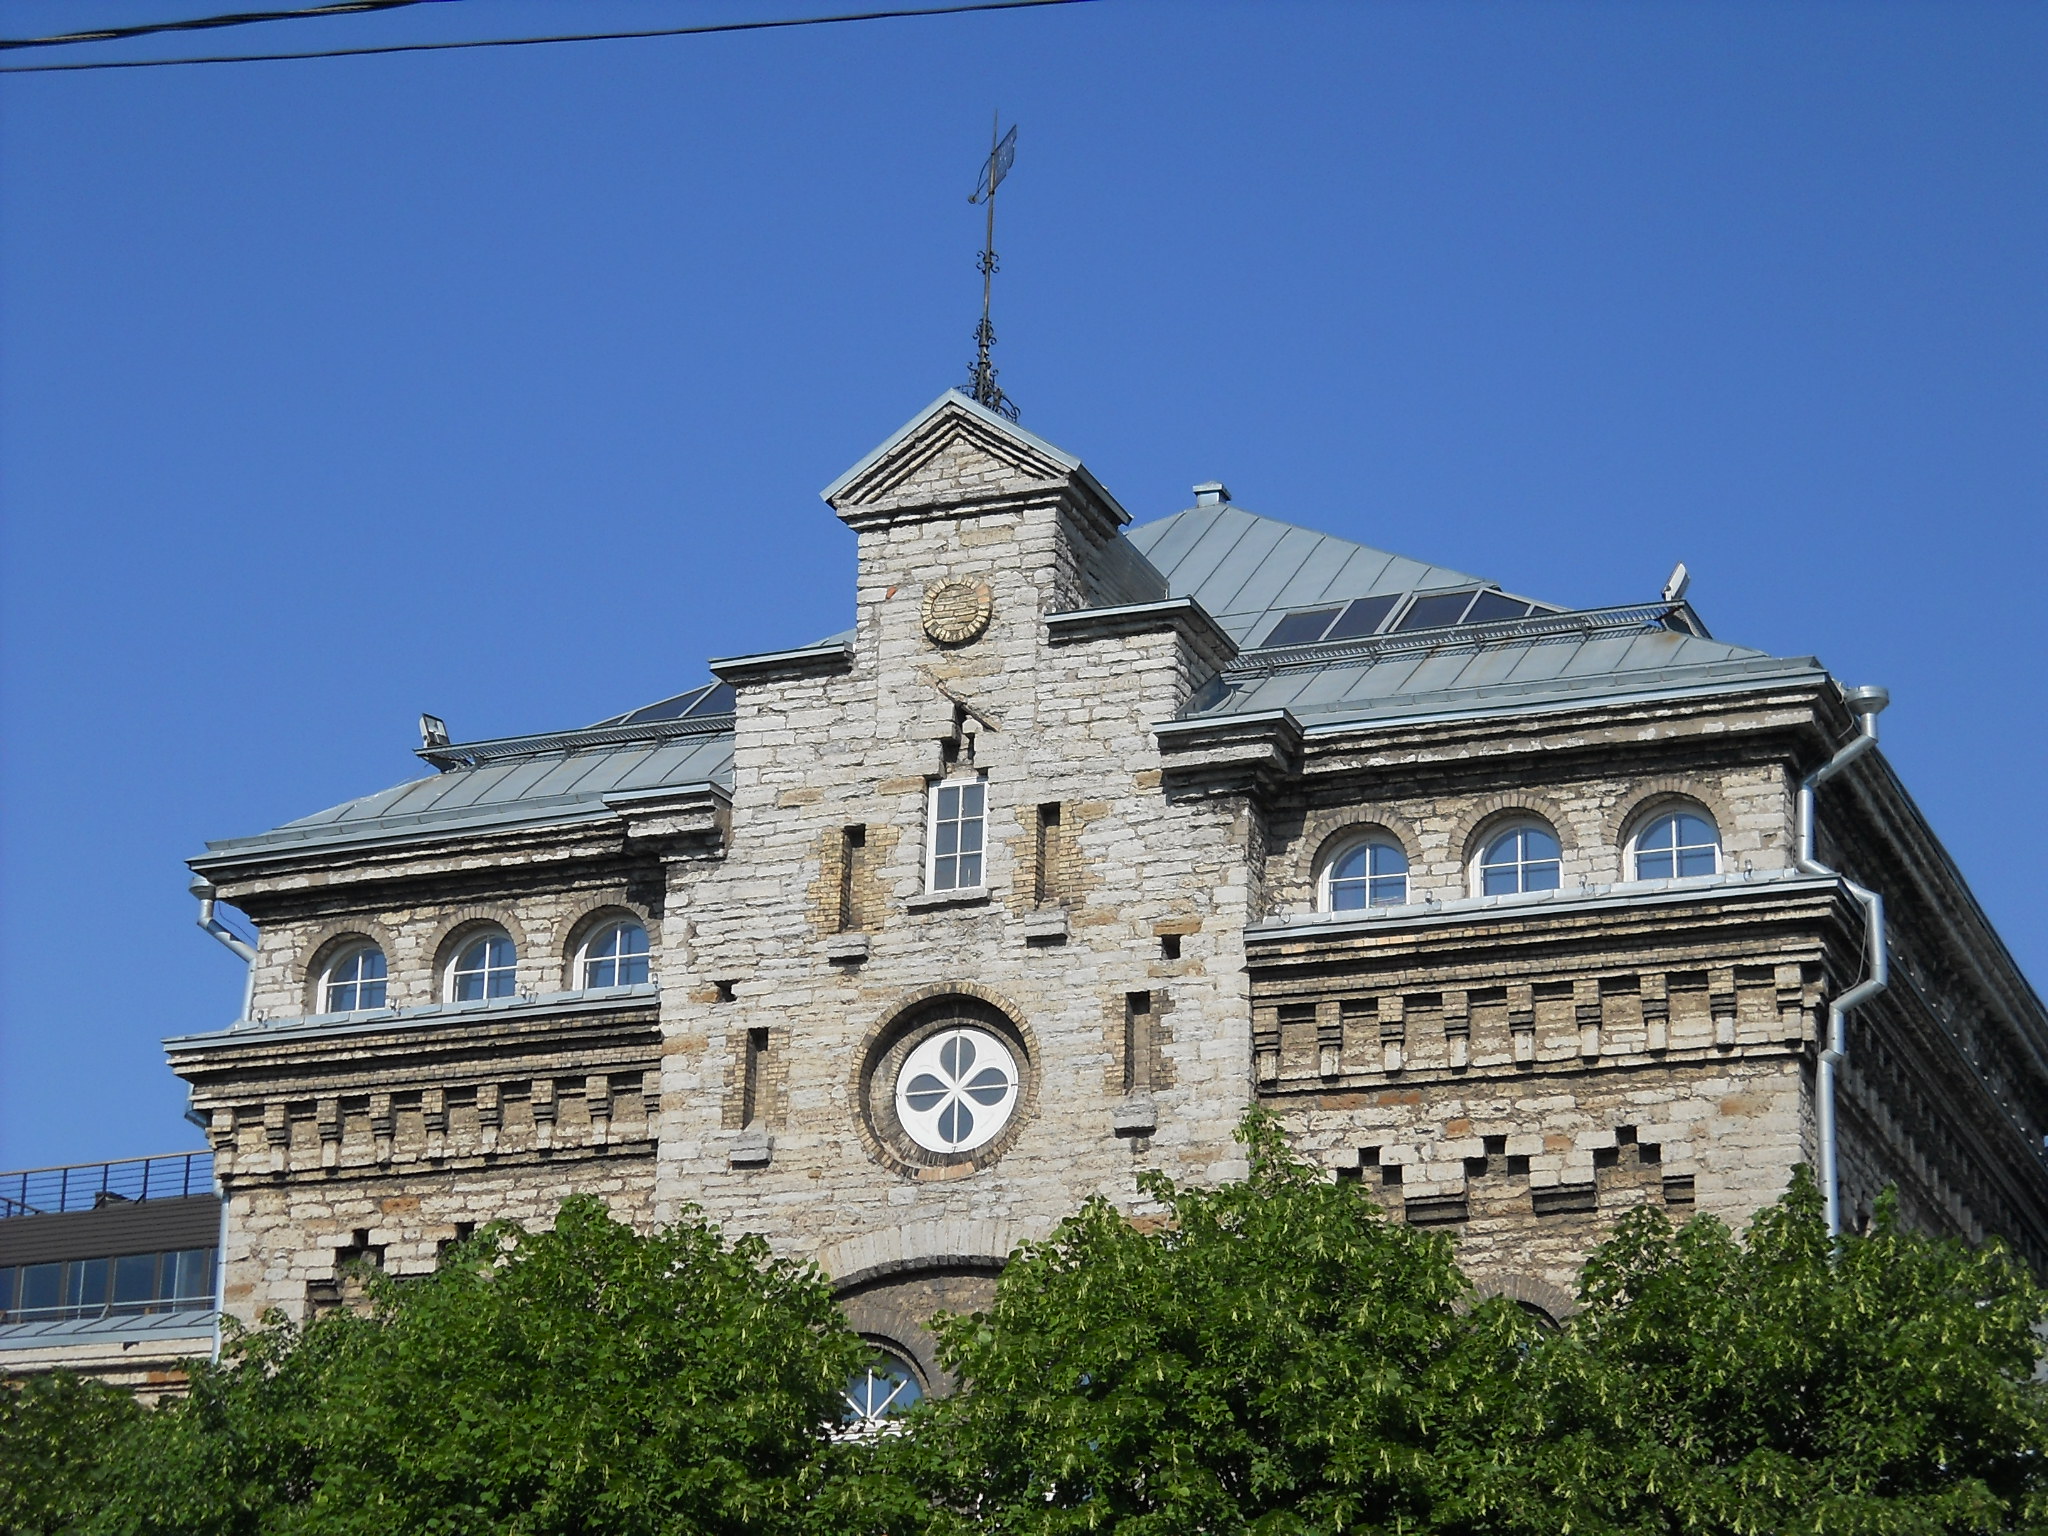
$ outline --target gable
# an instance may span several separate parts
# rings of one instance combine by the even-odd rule
[[[950,390],[825,490],[822,497],[840,513],[877,507],[908,507],[1004,497],[1079,478],[1094,486],[1079,460]]]

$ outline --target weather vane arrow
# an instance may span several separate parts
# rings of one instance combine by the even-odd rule
[[[987,205],[985,243],[977,261],[983,277],[983,300],[981,318],[975,333],[977,355],[970,371],[967,393],[980,404],[1013,422],[1019,418],[1019,408],[1000,390],[991,357],[995,336],[990,317],[992,278],[999,265],[993,242],[997,189],[1015,161],[1017,127],[1013,124],[1007,133],[1001,133],[999,112],[992,126],[992,143],[970,202]]]

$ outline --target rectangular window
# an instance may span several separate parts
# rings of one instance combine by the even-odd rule
[[[934,892],[978,888],[983,882],[985,786],[979,779],[941,781],[931,786],[928,868],[928,888]]]

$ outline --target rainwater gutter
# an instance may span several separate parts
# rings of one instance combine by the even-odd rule
[[[252,1015],[257,949],[233,933],[216,915],[217,888],[202,876],[195,876],[188,889],[200,902],[198,925],[245,962],[246,974],[243,1002],[237,1024],[246,1024]],[[211,1358],[217,1363],[221,1356],[225,1307],[225,1287],[229,1233],[229,1199],[220,1178],[216,1158],[214,1173],[214,1191],[219,1204],[219,1220],[215,1251],[214,1280],[215,1285],[213,1331]]]
[[[1818,1060],[1816,1089],[1820,1174],[1829,1236],[1838,1238],[1842,1229],[1837,1104],[1838,1068],[1847,1055],[1846,1016],[1852,1011],[1888,987],[1888,958],[1882,897],[1818,861],[1815,852],[1815,790],[1877,745],[1877,715],[1890,703],[1888,691],[1877,686],[1846,689],[1843,699],[1858,721],[1858,733],[1799,785],[1796,865],[1803,874],[1835,878],[1865,910],[1867,960],[1865,978],[1830,1002],[1825,1038]]]

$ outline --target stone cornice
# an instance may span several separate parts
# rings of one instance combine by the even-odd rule
[[[648,983],[627,987],[496,1000],[472,1004],[439,1004],[407,1009],[385,1009],[359,1014],[315,1015],[274,1020],[204,1034],[168,1037],[162,1042],[176,1069],[184,1064],[209,1066],[237,1057],[272,1065],[280,1058],[280,1046],[292,1046],[296,1056],[325,1054],[329,1045],[356,1055],[368,1048],[365,1040],[376,1039],[378,1055],[420,1046],[429,1035],[437,1052],[465,1043],[501,1045],[515,1026],[528,1035],[532,1024],[570,1023],[584,1040],[586,1021],[595,1018],[614,1020],[636,1029],[652,1024],[659,1002],[659,986]]]
[[[736,687],[755,683],[834,674],[850,670],[854,652],[850,642],[841,640],[825,644],[780,651],[711,660],[707,667],[715,677]]]
[[[1217,792],[1236,792],[1274,782],[1300,772],[1303,733],[1296,717],[1284,710],[1167,722],[1154,727],[1167,781],[1179,788],[1202,788]]]
[[[1203,665],[1218,671],[1237,653],[1235,643],[1194,598],[1184,597],[1104,608],[1074,610],[1045,616],[1049,642],[1055,645],[1081,643],[1136,634],[1172,632],[1181,636]]]

